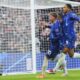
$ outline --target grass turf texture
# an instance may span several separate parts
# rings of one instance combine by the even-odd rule
[[[42,79],[43,80],[80,80],[80,70],[76,70],[72,71],[69,71],[69,75],[65,77],[62,77],[62,72],[58,72],[57,74],[46,74],[46,78]],[[0,80],[42,80],[38,78],[35,78],[41,73],[36,73],[38,74],[32,74],[20,75],[16,75],[4,76],[0,76]]]

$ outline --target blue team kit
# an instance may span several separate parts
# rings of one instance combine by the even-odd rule
[[[74,29],[74,25],[75,21],[80,21],[80,17],[75,14],[75,13],[71,11],[67,13],[63,16],[63,32],[65,40],[66,46],[67,47],[71,49],[74,48],[75,43],[76,39],[76,34]]]
[[[66,47],[71,49],[74,48],[75,43],[76,39],[76,34],[74,29],[74,25],[75,21],[80,21],[80,17],[79,17],[74,13],[72,11],[70,12],[66,13],[68,14],[63,15],[63,19],[62,17],[63,21],[62,23],[63,23],[62,25],[61,22],[58,20],[56,20],[53,24],[49,25],[49,26],[51,30],[49,37],[50,41],[49,51],[47,52],[46,56],[50,59],[51,58],[55,58],[57,54],[59,54],[61,49],[65,48],[64,47],[65,44],[66,46]],[[63,29],[62,30],[62,31],[59,30]]]

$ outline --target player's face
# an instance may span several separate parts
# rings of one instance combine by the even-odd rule
[[[63,12],[66,13],[67,13],[69,9],[68,8],[66,4],[63,8]]]
[[[52,23],[55,19],[55,17],[51,15],[49,15],[49,19]]]

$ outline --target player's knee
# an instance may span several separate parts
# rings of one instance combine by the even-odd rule
[[[63,62],[64,65],[68,63],[67,62],[65,59]]]
[[[48,65],[43,65],[42,68],[46,68],[47,66]]]
[[[45,67],[48,66],[48,63],[47,62],[43,63],[43,66],[41,67]]]
[[[73,54],[68,55],[72,58],[73,58]]]
[[[70,57],[73,58],[74,54],[74,50],[72,49],[73,50],[69,50],[69,52],[68,52]]]
[[[63,52],[66,54],[69,50],[67,49],[69,48],[64,48]]]

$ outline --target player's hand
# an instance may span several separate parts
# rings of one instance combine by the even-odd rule
[[[44,21],[40,21],[39,24],[41,28],[46,28],[44,27],[50,25],[48,23]]]
[[[41,29],[45,28],[44,23],[43,25],[43,21],[39,21],[39,26]]]
[[[41,23],[45,26],[49,26],[50,25],[46,22],[44,21]]]

